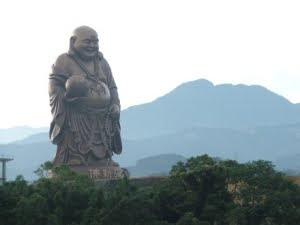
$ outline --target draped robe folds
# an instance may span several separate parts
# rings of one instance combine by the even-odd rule
[[[111,159],[113,153],[120,154],[122,151],[122,146],[120,134],[120,124],[118,119],[114,119],[110,117],[109,112],[110,107],[115,104],[120,107],[120,103],[116,85],[109,66],[100,52],[98,58],[99,67],[98,76],[100,76],[100,81],[104,83],[108,88],[111,96],[109,104],[103,108],[99,108],[83,105],[85,104],[73,104],[66,101],[65,96],[66,91],[65,86],[66,80],[74,74],[68,74],[54,65],[53,66],[49,82],[49,92],[51,111],[53,118],[51,123],[49,136],[52,142],[57,145],[57,152],[54,160],[54,164],[85,165],[91,165],[103,160]],[[63,55],[69,59],[67,60],[72,60],[67,53]],[[80,68],[76,63],[71,65],[76,67]],[[88,80],[90,83],[95,81]],[[83,75],[86,76],[81,69]]]

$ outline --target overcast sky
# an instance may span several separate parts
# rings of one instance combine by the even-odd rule
[[[88,25],[97,30],[100,38],[100,48],[110,65],[117,83],[123,109],[129,106],[151,101],[168,92],[183,82],[204,78],[216,84],[227,83],[259,84],[285,97],[294,103],[300,102],[300,5],[299,1],[279,1],[249,0],[225,1],[154,0],[145,1],[141,0],[100,1],[78,0],[18,1],[10,0],[0,2],[1,51],[0,58],[1,71],[0,78],[0,100],[1,104],[0,129],[20,125],[27,125],[37,127],[49,125],[51,119],[47,89],[48,78],[51,66],[59,54],[67,51],[70,36],[74,28],[81,25]]]

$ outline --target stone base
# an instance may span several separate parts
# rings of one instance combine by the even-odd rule
[[[128,171],[118,166],[99,166],[95,165],[97,166],[70,166],[70,169],[75,172],[81,174],[86,175],[93,179],[120,179],[125,177],[129,177]]]

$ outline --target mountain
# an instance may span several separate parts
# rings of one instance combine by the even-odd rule
[[[164,175],[168,174],[171,169],[173,165],[180,161],[187,161],[185,160],[187,159],[180,155],[172,154],[161,154],[163,155],[159,155],[145,158],[138,160],[135,166],[127,167],[131,177],[151,176],[156,175]]]
[[[45,127],[39,128],[34,128],[26,126],[19,126],[21,127],[16,127],[5,129],[0,129],[0,144],[4,144],[15,141],[23,139],[32,135],[35,134],[49,130],[50,129]]]
[[[7,155],[11,156],[15,159],[7,163],[7,179],[14,179],[18,175],[22,175],[28,180],[32,180],[36,178],[33,172],[35,170],[43,163],[54,158],[55,150],[55,146],[50,143],[50,141],[44,142],[37,142],[25,144],[10,144],[0,145],[0,155]]]
[[[40,133],[34,134],[21,140],[14,141],[9,144],[19,145],[22,145],[38,143],[43,142],[49,142],[49,133],[47,132],[44,132]]]
[[[159,155],[173,154],[182,156],[186,158],[197,155],[208,154],[213,157],[219,157],[225,159],[234,159],[243,162],[260,159],[273,161],[281,169],[299,169],[299,162],[294,156],[299,154],[300,144],[300,122],[299,124],[263,127],[253,128],[245,130],[241,130],[229,128],[218,128],[196,127],[179,131],[174,133],[144,139],[132,140],[123,139],[123,153],[119,156],[115,155],[113,159],[118,162],[123,167],[128,167],[134,177],[143,174],[157,174],[167,170],[163,169],[163,160],[159,161],[155,157]],[[48,138],[48,133],[41,133],[16,144],[0,145],[0,154],[9,155],[13,155],[15,159],[8,163],[8,177],[12,180],[17,174],[22,174],[28,179],[34,179],[33,171],[43,162],[54,159],[56,146],[52,145]],[[165,160],[165,166],[169,168],[173,161]],[[149,157],[155,158],[144,161],[140,159]],[[39,137],[40,142],[34,141],[34,137]],[[151,166],[154,169],[150,170]],[[155,168],[159,169],[156,172]]]
[[[162,135],[193,127],[230,128],[238,129],[251,128],[259,126],[267,126],[294,123],[300,122],[300,107],[290,102],[286,99],[270,91],[263,87],[254,85],[253,86],[224,84],[220,85],[214,85],[208,81],[202,79],[182,84],[169,93],[149,103],[131,107],[122,112],[121,120],[123,127],[123,133],[125,138],[130,139],[136,139]]]
[[[192,128],[175,133],[143,139],[127,141],[124,147],[124,153],[116,158],[122,164],[132,160],[137,160],[141,158],[162,154],[172,153],[181,155],[185,157],[190,157],[195,155],[206,154],[216,157],[235,159],[243,162],[251,160],[263,159],[272,161],[274,162],[282,157],[297,154],[300,148],[300,122],[299,124],[254,128],[246,130],[238,130],[227,128],[208,128],[204,127]],[[289,167],[293,168],[296,164],[290,164]]]
[[[275,163],[280,169],[287,170],[293,170],[298,172],[299,174],[300,172],[300,153],[296,153],[291,155],[280,157],[282,158],[277,159]],[[290,166],[293,165],[292,167]]]

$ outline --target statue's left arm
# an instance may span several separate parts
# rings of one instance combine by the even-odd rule
[[[103,63],[105,74],[106,74],[107,84],[110,91],[111,97],[110,108],[110,112],[112,121],[115,121],[116,125],[115,129],[117,129],[115,134],[112,138],[112,145],[113,143],[112,151],[117,154],[120,154],[122,151],[122,144],[120,132],[121,130],[119,118],[120,114],[120,107],[121,109],[120,102],[117,87],[110,68],[109,65],[105,59],[103,57]]]
[[[103,65],[107,80],[107,84],[110,91],[111,96],[111,100],[110,104],[111,106],[116,105],[119,107],[119,111],[120,109],[120,102],[118,92],[117,86],[116,84],[113,76],[109,65],[105,59],[103,57]]]

